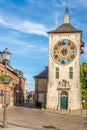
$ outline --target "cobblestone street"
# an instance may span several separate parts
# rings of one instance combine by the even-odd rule
[[[18,107],[9,108],[7,111],[8,115],[8,123],[9,127],[17,127],[32,128],[42,130],[87,130],[87,118],[85,117],[78,116],[72,115],[70,117],[70,115],[66,113],[66,114],[57,113],[53,112],[50,112],[38,109],[25,107],[20,107],[16,106]],[[3,114],[3,110],[4,109],[0,110],[0,124],[2,124]]]

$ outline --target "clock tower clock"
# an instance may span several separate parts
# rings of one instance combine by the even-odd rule
[[[68,9],[66,6],[66,11],[64,15],[64,23],[60,26],[54,30],[48,32],[49,42],[49,67],[47,91],[46,102],[46,108],[51,109],[72,109],[70,110],[80,109],[81,107],[81,103],[80,84],[80,61],[81,43],[82,31],[77,29],[70,24],[70,18]]]
[[[75,58],[77,53],[77,48],[75,44],[71,41],[68,39],[62,39],[55,44],[54,45],[51,51],[52,55],[51,53],[53,59],[55,63],[62,65],[66,65],[70,63],[71,63],[71,60],[72,62]]]

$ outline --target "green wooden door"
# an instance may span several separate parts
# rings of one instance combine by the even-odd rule
[[[66,92],[62,92],[60,98],[60,109],[67,109],[68,105],[68,96]]]
[[[68,104],[68,97],[61,97],[60,99],[61,105],[61,109],[67,109],[67,104],[68,106],[67,102]]]

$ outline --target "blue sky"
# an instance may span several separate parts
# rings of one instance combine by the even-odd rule
[[[3,51],[6,47],[10,50],[12,54],[11,59],[11,66],[16,69],[22,70],[26,79],[27,86],[27,90],[29,91],[34,90],[34,81],[33,76],[34,76],[40,73],[48,64],[48,37],[47,32],[50,30],[54,29],[63,23],[63,19],[66,5],[66,0],[0,0],[0,51]],[[69,7],[70,19],[70,23],[78,29],[82,30],[83,32],[82,40],[85,42],[84,54],[82,55],[81,56],[81,62],[83,61],[87,61],[87,43],[86,45],[87,39],[87,5],[86,0],[77,0],[79,1],[73,0],[69,0]]]

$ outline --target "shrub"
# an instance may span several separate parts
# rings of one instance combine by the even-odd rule
[[[87,102],[83,102],[82,105],[83,109],[87,109]]]

